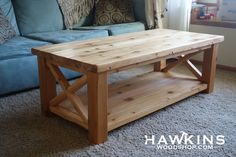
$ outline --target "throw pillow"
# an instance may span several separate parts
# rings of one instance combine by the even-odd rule
[[[133,22],[135,21],[133,9],[133,1],[131,0],[99,0],[95,7],[95,20],[94,24],[97,25],[106,25],[124,23],[129,22]]]
[[[81,19],[89,15],[94,6],[95,1],[93,0],[75,0],[71,1],[65,0],[57,0],[64,16],[64,20],[66,28],[73,28],[71,27],[78,23],[79,23]]]
[[[19,32],[18,26],[16,22],[16,19],[14,10],[11,0],[0,0],[0,4],[2,11],[4,14],[6,18],[14,29],[17,35],[21,34]]]
[[[17,21],[21,35],[28,35],[26,34],[45,32],[56,31],[64,29],[63,17],[58,4],[56,0],[11,0],[13,4],[16,17]]]
[[[16,35],[16,31],[15,33],[14,29],[6,18],[1,9],[0,7],[0,44],[2,44],[9,39],[10,39]]]

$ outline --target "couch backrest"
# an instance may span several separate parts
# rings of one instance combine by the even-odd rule
[[[13,5],[19,29],[21,34],[24,35],[32,33],[45,32],[61,30],[64,28],[63,19],[63,17],[57,2],[57,0],[12,0]]]
[[[0,0],[0,7],[7,19],[9,21],[13,27],[16,33],[19,34],[19,30],[17,24],[15,15],[14,10],[12,5],[11,0]]]
[[[145,8],[145,0],[133,0],[134,8],[134,13],[136,22],[137,21],[143,22],[146,26]],[[89,26],[93,25],[94,15],[95,7],[94,10],[91,11],[90,15],[82,19],[79,23],[74,26],[76,27],[85,26]]]
[[[134,8],[134,12],[136,21],[140,21],[144,23],[145,25],[146,23],[145,8],[145,0],[133,0]]]
[[[47,32],[61,30],[65,28],[64,26],[63,17],[62,13],[57,2],[57,0],[12,0],[13,5],[14,9],[13,11],[11,3],[11,0],[0,0],[0,4],[4,2],[7,9],[12,11],[7,11],[5,12],[9,12],[9,16],[13,19],[11,22],[16,29],[17,32],[19,32],[17,26],[18,23],[18,25],[21,35],[31,34],[32,33]],[[135,17],[136,21],[140,21],[146,24],[145,9],[145,0],[133,0],[134,4],[134,9]],[[88,26],[93,24],[94,12],[92,10],[90,15],[82,19],[76,26]],[[17,24],[16,23],[15,16],[16,14]],[[14,16],[14,11],[15,9],[15,14]],[[9,8],[10,5],[10,10]]]

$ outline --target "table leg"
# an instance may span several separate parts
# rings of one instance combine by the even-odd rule
[[[56,81],[50,71],[46,64],[46,60],[44,58],[38,57],[38,62],[39,76],[40,92],[41,104],[41,108],[42,114],[47,115],[49,115],[49,106],[50,100],[52,100],[56,95]]]
[[[213,92],[214,86],[214,82],[216,71],[217,54],[218,50],[218,45],[213,45],[212,47],[204,52],[203,64],[202,69],[202,80],[203,82],[208,84],[208,88],[203,92],[208,93],[209,93]]]
[[[154,63],[154,70],[155,72],[159,72],[166,67],[166,60],[162,60],[156,63]]]
[[[97,144],[105,142],[107,140],[108,132],[107,114],[108,94],[108,92],[107,73],[94,73],[90,72],[87,74],[88,92],[88,123],[89,139],[92,144]]]

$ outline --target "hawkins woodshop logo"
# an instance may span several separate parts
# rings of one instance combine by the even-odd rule
[[[181,131],[180,134],[181,135],[170,135],[166,136],[162,135],[159,137],[158,137],[154,135],[145,135],[145,145],[148,147],[160,149],[165,149],[163,150],[169,149],[167,150],[174,149],[174,150],[181,149],[203,149],[205,150],[210,149],[214,149],[215,146],[219,146],[224,145],[225,141],[225,137],[222,135],[212,136],[214,135],[190,135],[185,132]]]

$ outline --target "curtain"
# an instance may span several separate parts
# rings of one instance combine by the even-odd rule
[[[189,31],[189,27],[190,23],[191,14],[192,0],[168,0],[168,28],[173,29],[187,31]]]
[[[182,30],[187,31],[189,30],[190,20],[191,14],[192,0],[145,0],[145,8],[147,24],[149,29],[160,28],[168,28],[178,30]]]
[[[145,0],[145,9],[147,24],[149,29],[160,28],[164,28],[166,27],[167,19],[166,14],[167,10],[166,8],[167,0]]]

